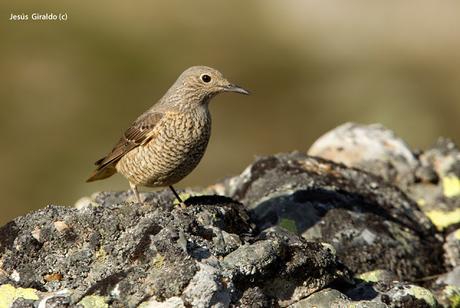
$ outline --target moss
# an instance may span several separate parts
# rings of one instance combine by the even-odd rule
[[[285,218],[281,218],[278,224],[280,226],[284,228],[289,231],[297,234],[298,233],[298,229],[297,229],[295,221],[290,219]]]
[[[458,177],[454,176],[447,176],[442,178],[443,192],[446,197],[451,198],[449,197],[454,197],[460,195],[460,180]]]
[[[441,230],[453,224],[459,223],[460,221],[460,208],[457,208],[456,210],[450,211],[433,210],[426,213],[426,214],[431,220],[438,230]]]
[[[38,300],[39,298],[37,294],[37,290],[30,288],[16,288],[10,284],[0,285],[0,308],[10,307],[11,305],[16,299],[21,298],[32,300]]]
[[[95,295],[91,295],[83,298],[79,303],[81,305],[85,308],[104,308],[108,307],[108,304],[106,302],[104,297]]]

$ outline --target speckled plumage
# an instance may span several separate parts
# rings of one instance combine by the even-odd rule
[[[162,186],[170,186],[175,194],[172,185],[180,181],[196,167],[204,154],[210,137],[211,129],[211,118],[208,107],[210,100],[216,95],[224,91],[248,94],[245,90],[228,82],[217,70],[203,66],[195,66],[184,71],[173,85],[159,101],[143,114],[129,127],[109,154],[96,162],[97,168],[87,182],[106,178],[118,172],[127,178],[139,202],[140,200],[137,190],[137,186],[157,187]]]
[[[189,174],[197,165],[203,156],[208,143],[211,131],[211,119],[207,105],[185,113],[167,112],[152,131],[156,137],[143,146],[137,147],[124,155],[116,165],[117,171],[125,176],[129,181],[138,185],[151,187],[164,186],[168,186],[176,183]]]

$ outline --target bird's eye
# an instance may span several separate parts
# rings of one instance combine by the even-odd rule
[[[206,83],[209,83],[211,81],[211,77],[209,75],[205,74],[204,73],[201,77],[202,81]]]

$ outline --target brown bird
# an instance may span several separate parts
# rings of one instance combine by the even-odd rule
[[[154,187],[169,186],[178,200],[182,203],[182,201],[172,185],[180,181],[196,167],[203,156],[209,140],[211,131],[211,118],[208,106],[211,99],[216,95],[223,92],[234,92],[249,95],[248,91],[227,81],[220,72],[212,68],[204,66],[193,66],[184,71],[161,99],[148,110],[138,117],[124,133],[109,154],[95,162],[97,168],[87,182],[104,179],[118,172],[127,178],[131,188],[138,202],[142,203],[137,189],[138,186]]]

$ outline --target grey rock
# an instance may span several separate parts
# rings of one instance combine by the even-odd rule
[[[413,151],[398,137],[390,130],[380,125],[364,125],[352,123],[346,123],[327,133],[316,141],[309,150],[309,154],[361,169],[379,176],[386,181],[395,184],[412,198],[430,218],[439,230],[445,229],[460,224],[460,151],[452,141],[441,137],[433,147],[424,151]]]
[[[313,294],[308,297],[297,302],[289,306],[289,308],[302,308],[323,307],[344,307],[349,306],[350,302],[349,298],[340,292],[336,290],[332,289],[324,289]]]
[[[351,289],[345,292],[345,293],[353,302],[365,300],[368,302],[384,304],[390,307],[437,307],[438,303],[433,293],[428,289],[415,285],[403,282],[394,281],[390,283],[379,282],[375,283],[363,282]]]
[[[455,267],[450,271],[440,276],[436,281],[437,284],[444,285],[449,285],[454,286],[460,288],[460,266],[456,266],[458,267]]]
[[[280,242],[269,240],[264,240],[251,244],[246,244],[226,256],[223,261],[223,267],[237,275],[248,276],[254,276],[264,274],[270,266],[273,266],[282,253],[282,247]]]
[[[282,227],[307,239],[329,243],[334,247],[340,260],[357,274],[377,269],[384,269],[392,271],[401,279],[415,279],[440,273],[443,269],[441,242],[432,223],[411,199],[399,189],[375,175],[328,161],[298,153],[291,153],[260,158],[244,171],[242,175],[228,180],[223,185],[226,193],[246,205],[258,227],[262,230],[268,229],[274,226]]]
[[[193,307],[203,308],[207,307],[220,308],[229,306],[231,300],[230,289],[224,286],[223,281],[222,273],[216,268],[207,264],[200,264],[200,269],[191,280],[190,282],[184,291],[182,297],[187,304]]]
[[[445,242],[443,246],[445,253],[445,259],[448,266],[453,267],[460,267],[460,229],[457,229],[446,236]]]
[[[458,225],[449,221],[460,205],[457,161],[460,161],[457,148],[449,142],[438,143],[433,149],[413,154],[402,141],[381,127],[371,127],[371,134],[356,144],[363,147],[367,141],[374,147],[363,154],[366,159],[359,162],[359,157],[347,157],[355,168],[298,153],[281,154],[259,158],[240,175],[191,194],[208,194],[186,200],[187,208],[177,207],[169,190],[143,194],[144,205],[130,204],[130,194],[125,192],[104,192],[80,199],[73,209],[52,205],[14,220],[0,228],[0,295],[8,298],[9,306],[22,307],[308,307],[318,306],[357,307],[428,307],[453,305],[460,297],[458,278]],[[357,135],[365,133],[366,126],[348,126]],[[413,200],[419,203],[436,223],[437,229]],[[432,290],[400,281],[418,281]],[[389,148],[379,137],[391,138]],[[429,279],[443,273],[433,285]],[[374,152],[378,160],[370,161]],[[446,238],[439,233],[444,227]]]
[[[379,124],[365,125],[354,123],[345,123],[330,131],[315,141],[308,151],[309,155],[320,157],[344,164],[350,167],[357,167],[375,174],[379,175],[383,178],[390,181],[400,181],[412,173],[416,168],[418,163],[414,155],[408,145],[392,131]]]
[[[137,307],[227,307],[247,303],[251,300],[248,296],[258,294],[265,302],[275,304],[288,303],[342,279],[349,280],[349,274],[333,253],[318,243],[311,243],[293,234],[287,239],[276,234],[257,234],[246,210],[242,204],[221,196],[208,196],[192,197],[187,200],[188,207],[184,209],[173,205],[174,197],[167,191],[145,195],[148,201],[141,206],[127,202],[128,195],[124,193],[103,193],[95,195],[86,205],[75,208],[67,208],[53,205],[14,220],[0,229],[0,250],[2,254],[1,283],[21,287],[29,287],[37,290],[38,300],[18,300],[17,305],[42,304],[48,307],[62,307],[78,305],[88,307]],[[282,290],[274,290],[274,280],[288,285]]]
[[[348,297],[342,293],[337,290],[333,289],[324,289],[317,292],[304,299],[301,300],[296,303],[289,306],[289,308],[315,308],[322,307],[345,307],[368,308],[384,308],[388,306],[380,301],[353,301]]]

